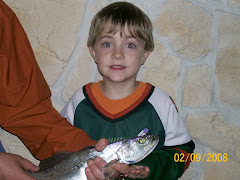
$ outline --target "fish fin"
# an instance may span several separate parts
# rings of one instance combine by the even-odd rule
[[[68,159],[73,153],[74,152],[63,151],[62,152],[58,152],[54,155],[48,158],[41,161],[39,165],[40,167],[40,171],[42,171],[54,166],[55,165],[59,163],[64,160]]]
[[[102,176],[104,179],[109,177],[113,175],[115,171],[112,167],[112,163],[113,164],[119,161],[115,160],[114,160],[112,161],[111,162],[106,164],[106,165],[102,167]]]

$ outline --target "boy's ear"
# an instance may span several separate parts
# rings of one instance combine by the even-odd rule
[[[96,64],[95,55],[95,51],[93,47],[92,46],[88,46],[90,52]]]
[[[143,65],[147,59],[151,52],[152,51],[145,51],[143,59],[141,63],[141,65]]]

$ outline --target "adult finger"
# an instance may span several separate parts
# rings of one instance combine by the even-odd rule
[[[40,168],[37,166],[36,166],[30,161],[20,156],[16,155],[16,158],[15,158],[18,162],[21,167],[26,170],[28,170],[34,172],[38,171]]]
[[[16,180],[24,180],[22,179],[27,180],[36,180],[36,179],[27,174],[27,173],[23,171],[19,171],[18,173],[17,171],[14,180],[16,177]]]

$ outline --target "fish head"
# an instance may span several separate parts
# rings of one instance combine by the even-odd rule
[[[155,137],[154,135],[144,135],[146,136],[141,136],[133,138],[123,140],[122,145],[117,152],[118,158],[121,163],[133,164],[138,162],[145,158],[148,155],[154,150],[157,145],[159,141],[159,137]]]

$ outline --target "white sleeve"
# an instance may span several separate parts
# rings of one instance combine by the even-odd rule
[[[177,110],[174,103],[173,102],[170,98],[168,94],[162,90],[157,88],[155,88],[153,93],[151,97],[149,98],[149,102],[152,104],[159,116],[164,127],[165,133],[165,139],[164,146],[172,146],[184,144],[190,141],[191,141],[191,136],[188,131],[183,120]]]
[[[175,105],[172,103],[169,108],[167,121],[165,129],[166,133],[166,136],[164,145],[167,146],[171,146],[184,144],[190,141],[191,141],[191,137],[187,129],[183,120],[180,116],[180,115],[177,111]]]
[[[85,99],[85,97],[83,93],[83,89],[82,88],[80,89],[74,93],[74,94],[67,104],[65,105],[60,114],[69,121],[69,123],[73,125],[74,121],[74,117],[75,111],[79,103],[84,99]]]

